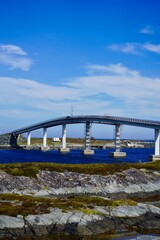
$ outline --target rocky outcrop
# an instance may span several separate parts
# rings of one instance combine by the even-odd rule
[[[40,171],[37,175],[37,179],[28,177],[20,176],[13,176],[6,173],[0,170],[0,193],[10,193],[27,194],[31,194],[36,196],[53,195],[78,194],[92,194],[101,196],[114,197],[136,196],[141,197],[147,197],[150,195],[156,195],[160,193],[160,173],[157,171],[147,170],[143,169],[139,170],[131,168],[122,172],[118,172],[113,175],[101,176],[101,175],[79,174],[81,173],[72,172],[64,171],[66,172],[44,171]]]
[[[106,176],[94,175],[84,174],[80,174],[72,172],[66,172],[62,173],[54,172],[41,171],[37,176],[40,181],[55,195],[62,194],[69,194],[74,193],[78,194],[83,193],[95,194],[99,195],[108,196],[119,194],[124,195],[133,195],[137,193],[143,195],[155,192],[160,191],[160,176],[159,172],[154,171],[147,171],[147,172],[134,169],[130,169],[117,174]]]
[[[42,186],[38,181],[37,179],[23,176],[15,176],[7,174],[7,173],[0,170],[0,193],[12,193],[33,194],[40,190],[41,190]]]
[[[76,210],[70,209],[65,210],[57,208],[51,208],[49,213],[42,214],[42,213],[25,216],[20,215],[14,217],[3,215],[0,216],[0,237],[6,236],[4,237],[31,236],[53,235],[56,233],[60,233],[72,235],[94,235],[104,233],[120,232],[127,231],[131,229],[138,232],[141,231],[151,231],[160,232],[160,208],[152,204],[140,203],[123,205],[124,203],[118,206],[102,205],[104,206],[93,204],[89,214],[85,209]],[[81,174],[80,173],[64,171],[65,172],[48,171],[44,170],[39,172],[36,178],[21,176],[15,176],[8,174],[4,171],[0,171],[0,194],[9,193],[26,194],[34,196],[49,197],[66,196],[71,194],[94,195],[98,195],[104,198],[109,199],[129,197],[135,196],[140,197],[157,196],[160,192],[160,173],[157,171],[142,169],[139,170],[133,168],[111,175],[103,176],[99,175]]]
[[[18,139],[18,138],[22,140],[23,136],[22,138],[22,135],[17,136],[12,133],[10,133],[6,134],[0,135],[0,147],[6,147],[4,146],[13,147],[11,146],[16,147],[18,147],[17,143]]]
[[[110,232],[115,232],[126,231],[134,226],[134,230],[142,231],[149,230],[155,230],[160,229],[160,221],[157,221],[160,216],[160,209],[151,205],[142,204],[142,203],[135,206],[131,206],[107,207],[99,207],[96,209],[99,214],[86,214],[82,212],[76,211],[72,211],[64,212],[59,209],[51,209],[50,213],[46,214],[36,215],[29,215],[26,217],[20,215],[16,217],[5,216],[1,215],[0,218],[0,236],[10,236],[14,237],[19,236],[37,236],[52,235],[58,232],[71,235],[93,235]]]

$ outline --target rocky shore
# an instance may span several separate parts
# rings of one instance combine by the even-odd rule
[[[49,171],[43,170],[38,173],[36,178],[31,178],[23,176],[16,176],[10,175],[5,172],[1,171],[0,174],[0,193],[31,194],[35,196],[54,196],[72,194],[91,194],[115,198],[131,197],[136,196],[146,197],[160,194],[160,175],[159,171],[155,171],[144,169],[136,169],[132,168],[127,170],[110,175],[106,176],[86,174],[82,174],[75,172],[69,172],[67,171],[63,172]]]
[[[95,235],[104,233],[107,234],[131,231],[140,232],[149,232],[160,233],[160,176],[160,172],[157,170],[145,169],[144,167],[140,169],[130,168],[126,170],[117,172],[103,176],[100,174],[89,174],[67,171],[39,170],[35,177],[19,176],[8,174],[4,169],[0,171],[0,193],[1,197],[0,234],[0,238],[7,237],[15,238],[21,236],[51,236],[58,233],[63,233],[64,235],[79,236]]]
[[[97,214],[86,214],[80,211],[69,211],[65,212],[60,209],[54,208],[50,209],[50,213],[44,214],[33,215],[31,214],[25,217],[21,215],[14,217],[2,215],[0,217],[0,224],[1,236],[9,237],[14,236],[44,236],[53,235],[58,232],[60,233],[72,235],[77,235],[81,236],[85,235],[95,235],[105,233],[110,233],[126,231],[130,229],[146,232],[149,230],[154,230],[158,231],[160,228],[160,224],[158,220],[160,216],[160,209],[154,206],[140,203],[135,206],[121,206],[112,208],[106,207],[97,207]]]

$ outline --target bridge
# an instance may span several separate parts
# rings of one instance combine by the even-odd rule
[[[17,138],[19,134],[28,133],[27,136],[27,146],[29,147],[31,143],[31,132],[35,130],[43,128],[43,143],[42,150],[47,150],[47,130],[48,128],[57,126],[61,125],[62,127],[62,145],[60,151],[63,152],[69,152],[69,150],[66,146],[66,125],[71,124],[85,124],[85,147],[84,154],[94,154],[94,151],[91,149],[90,144],[90,139],[91,125],[94,124],[104,124],[111,125],[115,126],[115,152],[109,154],[113,157],[125,157],[126,153],[125,152],[121,152],[120,148],[121,126],[123,125],[127,125],[146,128],[150,128],[154,130],[155,140],[155,152],[153,156],[152,155],[152,160],[160,160],[160,121],[156,121],[140,119],[111,116],[91,115],[85,115],[83,116],[68,116],[60,118],[53,119],[45,121],[25,127],[15,130],[11,133]]]

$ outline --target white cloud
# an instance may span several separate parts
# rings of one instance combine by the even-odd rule
[[[157,44],[145,43],[143,46],[146,50],[160,54],[160,44],[155,45]]]
[[[19,47],[20,46],[12,45],[0,45],[0,48],[1,50],[10,54],[26,55],[28,54]]]
[[[152,26],[151,25],[147,25],[139,31],[139,33],[148,34],[154,34],[154,30]]]
[[[129,75],[122,75],[124,76],[117,74],[119,75],[105,75],[101,76],[97,75],[91,76],[80,77],[73,80],[68,83],[68,86],[73,87],[77,89],[85,89],[84,94],[87,95],[105,94],[110,95],[108,96],[119,98],[119,100],[121,100],[132,103],[132,101],[136,102],[138,101],[141,105],[141,101],[145,101],[149,99],[150,99],[151,102],[153,97],[155,101],[160,100],[159,92],[160,86],[160,79],[155,79],[143,77],[139,75],[135,76],[133,75],[127,76]]]
[[[141,53],[147,50],[148,51],[153,52],[160,53],[160,44],[144,43],[125,43],[123,44],[114,44],[107,46],[107,48],[113,51],[117,51],[122,52],[128,54],[134,54],[141,55]]]
[[[136,71],[129,69],[121,64],[118,64],[118,67],[123,70],[122,73],[119,71],[114,75],[107,73],[108,69],[111,65],[106,66],[96,65],[90,66],[91,70],[96,69],[100,70],[101,66],[104,74],[104,70],[106,70],[106,74],[100,75],[94,74],[96,75],[89,76],[79,77],[72,80],[68,83],[68,86],[74,87],[77,89],[81,88],[85,89],[85,94],[92,95],[96,98],[96,94],[106,94],[106,99],[110,99],[111,104],[107,107],[113,110],[113,113],[115,108],[121,109],[124,113],[133,116],[138,116],[142,118],[159,118],[160,107],[159,106],[160,96],[159,92],[160,88],[160,78],[149,78],[142,76]],[[112,69],[117,68],[117,64],[112,65]],[[116,73],[116,71],[113,72]]]
[[[48,84],[42,84],[32,80],[24,79],[9,78],[5,77],[1,77],[0,80],[0,86],[1,84],[0,93],[0,104],[3,100],[3,97],[9,96],[9,98],[7,102],[20,104],[25,105],[40,107],[38,108],[42,109],[46,102],[50,103],[51,104],[55,102],[62,101],[64,101],[68,99],[73,100],[71,99],[79,98],[79,92],[68,87],[60,86],[61,87],[46,85]],[[49,108],[48,107],[48,104],[47,104],[45,109]],[[18,100],[23,99],[23,101],[18,102],[20,101]],[[24,102],[25,99],[27,99],[27,102]]]
[[[104,75],[105,74],[108,72],[109,74],[109,72],[118,75],[116,74],[123,75],[130,75],[137,76],[138,74],[138,72],[137,71],[133,71],[124,66],[123,64],[119,63],[117,64],[102,65],[94,64],[87,64],[86,68],[89,74],[92,74],[99,73]]]
[[[42,84],[32,80],[11,78],[4,77],[0,77],[0,86],[1,84],[0,93],[0,108],[1,106],[0,116],[20,119],[24,119],[25,122],[27,118],[28,119],[37,119],[36,122],[47,119],[55,117],[64,116],[70,114],[71,110],[71,105],[73,105],[75,114],[80,115],[87,112],[90,114],[95,113],[104,109],[109,105],[109,101],[102,101],[100,102],[95,99],[87,99],[88,94],[85,91],[85,89],[77,89],[67,86],[53,86]],[[94,108],[89,109],[88,106],[93,106],[94,104]]]
[[[145,77],[136,71],[128,68],[120,63],[119,64],[99,65],[93,64],[87,65],[87,68],[92,70],[93,75],[88,75],[81,77],[76,77],[65,81],[65,85],[55,86],[39,83],[35,81],[27,79],[0,77],[0,106],[1,108],[0,115],[6,117],[24,119],[24,125],[26,120],[25,119],[34,118],[34,122],[39,121],[54,117],[64,116],[70,114],[72,104],[74,107],[74,111],[76,115],[87,114],[105,114],[116,115],[120,114],[126,116],[159,119],[160,106],[159,108],[160,96],[159,92],[160,88],[160,78]],[[102,75],[98,73],[102,70]]]
[[[139,44],[137,43],[130,43],[126,42],[128,43],[118,44],[114,44],[107,46],[107,48],[113,51],[118,51],[126,53],[139,54],[138,50],[139,46]]]
[[[10,69],[20,69],[26,71],[28,71],[33,62],[32,59],[27,56],[27,53],[18,46],[14,45],[0,45],[0,63],[6,65],[10,67]]]

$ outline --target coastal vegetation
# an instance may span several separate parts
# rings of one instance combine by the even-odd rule
[[[113,207],[125,205],[135,206],[138,204],[134,201],[129,199],[123,200],[109,200],[101,197],[87,196],[82,196],[74,195],[66,197],[55,197],[51,198],[47,197],[35,197],[27,195],[9,194],[0,194],[0,214],[5,215],[14,216],[21,215],[26,216],[30,214],[37,214],[50,213],[49,208],[59,208],[65,210],[63,211],[76,210],[81,211],[87,214],[103,214],[93,209],[96,206],[109,206],[113,208]]]
[[[69,239],[80,240],[82,235],[85,240],[94,239],[93,236],[97,239],[107,239],[107,237],[118,232],[133,232],[138,233],[142,232],[149,233],[159,233],[160,226],[159,221],[160,211],[159,207],[160,200],[159,189],[160,177],[159,173],[160,167],[160,161],[155,162],[141,163],[131,164],[127,163],[105,164],[63,164],[35,162],[31,163],[0,164],[1,184],[0,201],[1,233],[5,240],[10,236],[16,237],[16,239],[27,240],[35,239],[36,240],[49,240],[53,238],[57,240],[64,239],[68,240],[66,235],[69,235]],[[98,234],[105,233],[104,238]]]
[[[145,145],[148,147],[153,147],[153,144],[151,140],[151,142],[147,142],[142,140],[126,139],[121,139],[121,146],[126,147],[144,147]],[[114,139],[96,139],[93,137],[91,137],[91,139],[90,143],[92,147],[101,148],[109,147],[113,147],[114,145]],[[67,145],[74,147],[75,146],[79,147],[83,147],[85,144],[85,139],[83,138],[68,138],[66,139]],[[52,148],[56,148],[60,147],[62,140],[63,139],[59,138],[59,141],[54,141],[53,138],[47,138],[47,145]],[[42,145],[43,141],[43,139],[41,138],[37,138],[33,137],[32,139],[31,137],[31,147],[33,147],[38,145]],[[23,146],[22,147],[27,145],[27,140],[23,135],[19,135],[19,137],[17,143],[19,146]]]
[[[135,206],[138,202],[153,201],[160,201],[160,197],[156,196],[156,197],[149,196],[148,198],[133,197],[129,199],[117,199],[112,200],[101,197],[87,195],[83,196],[79,195],[74,195],[62,197],[34,197],[34,196],[5,193],[6,194],[0,194],[0,214],[15,216],[19,214],[26,215],[33,213],[34,214],[45,213],[49,212],[49,207],[60,208],[64,210],[77,210],[92,214],[95,213],[94,206],[108,206],[112,207],[122,205],[131,205]],[[139,169],[143,170],[144,168],[146,173],[151,170],[160,171],[160,161],[155,162],[130,164],[129,163],[113,164],[67,164],[45,163],[40,162],[32,163],[22,163],[4,164],[0,164],[0,169],[5,172],[11,175],[16,176],[23,176],[37,178],[38,172],[43,170],[50,171],[62,172],[67,171],[88,174],[95,174],[105,176],[114,174],[132,168]]]
[[[85,140],[84,138],[67,138],[67,143],[72,144],[83,144],[84,146]],[[91,144],[100,144],[111,143],[114,141],[112,140],[99,140],[92,138],[91,139]],[[31,140],[31,144],[42,144],[43,140],[42,138],[32,138]],[[58,141],[56,142],[57,141],[54,142],[52,138],[47,138],[47,144],[50,145],[55,145],[57,144],[58,146],[59,142]],[[19,138],[18,143],[20,145],[24,145],[22,144],[26,145],[27,143],[27,139],[25,138]],[[62,141],[61,137],[60,139],[60,143]]]
[[[121,172],[130,168],[142,169],[143,168],[150,170],[155,170],[160,171],[160,161],[154,161],[156,162],[136,163],[127,163],[107,164],[65,164],[49,163],[45,162],[45,163],[40,162],[24,163],[3,164],[0,164],[0,169],[1,169],[9,174],[17,176],[25,176],[32,177],[36,178],[36,175],[40,170],[53,171],[61,172],[66,171],[81,173],[89,174],[93,174],[104,175],[102,176],[113,174],[117,172]]]

